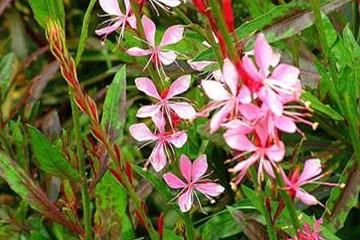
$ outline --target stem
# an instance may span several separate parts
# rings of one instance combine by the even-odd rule
[[[217,42],[216,44],[215,36],[214,38],[213,32],[211,29],[210,23],[208,19],[206,19],[205,24],[206,33],[207,35],[207,39],[208,39],[211,46],[215,54],[217,61],[219,64],[222,69],[223,63],[223,59],[221,51]]]
[[[202,36],[207,40],[210,40],[207,37],[207,32],[203,30],[200,26],[192,22],[179,8],[175,8],[174,13],[180,18],[187,24],[188,24],[191,29],[195,32],[199,33]]]
[[[298,217],[294,206],[291,198],[286,190],[280,190],[280,194],[282,199],[284,200],[285,206],[288,211],[292,224],[296,233],[296,230],[300,228],[300,225]],[[274,172],[275,172],[276,177],[276,181],[279,188],[285,188],[285,186],[280,173],[280,169],[278,168],[276,168]]]
[[[81,137],[80,125],[79,116],[79,112],[74,101],[74,96],[73,91],[70,87],[70,97],[72,113],[74,129],[75,135],[76,149],[79,167],[80,176],[82,176],[82,183],[81,190],[83,209],[83,214],[85,233],[85,240],[92,240],[91,212],[90,205],[90,198],[88,192],[87,180],[86,176],[85,163],[84,151],[82,146]]]
[[[261,187],[261,183],[258,182],[257,179],[255,170],[253,166],[250,169],[250,173],[252,177],[253,182],[256,183],[257,183],[257,190],[256,190],[259,201],[261,208],[260,210],[266,221],[267,229],[269,237],[270,240],[277,240],[277,237],[275,229],[269,212],[265,205],[265,200],[263,192]]]

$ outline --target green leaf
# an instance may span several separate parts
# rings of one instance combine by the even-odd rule
[[[20,167],[4,153],[0,151],[0,176],[7,182],[11,189],[19,195],[23,199],[28,202],[31,207],[45,215],[47,217],[69,228],[75,232],[80,233],[82,232],[82,229],[78,227],[75,223],[70,222],[60,210],[47,198],[45,194],[34,182],[24,171],[21,167]]]
[[[241,188],[246,197],[248,198],[258,211],[261,211],[262,209],[261,204],[263,204],[264,203],[260,203],[259,200],[257,193],[252,189],[244,185],[242,185]]]
[[[337,121],[339,121],[343,120],[343,117],[336,111],[328,105],[324,104],[313,95],[309,92],[305,91],[301,96],[302,99],[311,103],[310,106],[313,109],[324,114],[329,117]]]
[[[29,0],[30,5],[33,11],[35,19],[37,20],[40,25],[44,28],[47,21],[49,17],[57,19],[60,23],[64,30],[65,26],[65,14],[64,9],[63,0]]]
[[[164,229],[163,236],[163,238],[161,239],[166,240],[181,240],[184,239],[180,237],[176,235],[177,234],[173,231],[168,229]]]
[[[30,140],[32,145],[32,148],[38,164],[41,170],[52,175],[65,179],[69,179],[75,181],[80,181],[80,176],[79,174],[61,153],[58,149],[53,146],[50,142],[39,130],[34,127],[29,125]]]
[[[8,90],[9,84],[9,82],[12,76],[12,68],[15,60],[15,56],[14,53],[10,53],[1,58],[0,63],[0,86],[1,94],[4,95],[4,93]]]
[[[103,108],[103,113],[101,121],[101,126],[107,130],[112,138],[116,143],[121,144],[123,137],[123,132],[125,124],[126,116],[126,66],[124,65],[116,74],[113,80],[108,89]]]
[[[331,192],[330,196],[326,204],[327,209],[331,212],[325,211],[323,218],[324,222],[327,223],[328,228],[333,231],[337,231],[338,229],[342,228],[346,219],[348,214],[353,207],[357,206],[358,202],[358,197],[360,190],[360,170],[358,162],[353,156],[348,162],[338,182],[346,184],[344,188],[334,187]]]
[[[126,213],[128,201],[127,194],[125,190],[109,172],[106,172],[99,183],[97,185],[95,189],[96,207],[96,211],[95,215],[100,221],[102,226],[104,226],[104,239],[110,239],[128,240],[134,239],[134,234],[131,222],[129,218]]]
[[[81,59],[82,54],[85,48],[86,43],[88,36],[88,30],[90,22],[91,14],[94,6],[97,1],[95,0],[91,0],[85,14],[82,27],[80,38],[78,45],[75,61],[76,63],[76,65],[78,65]]]

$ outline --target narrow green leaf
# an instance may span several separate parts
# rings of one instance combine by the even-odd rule
[[[28,202],[31,207],[45,215],[47,217],[69,228],[73,231],[80,234],[83,230],[78,226],[74,223],[68,221],[64,214],[47,198],[45,194],[34,182],[24,171],[21,167],[20,167],[12,160],[6,155],[0,151],[0,175],[9,185],[11,189],[15,192],[23,199]]]
[[[78,45],[75,61],[76,63],[76,65],[78,65],[81,59],[81,57],[85,48],[86,43],[88,36],[88,32],[90,21],[92,11],[94,6],[97,1],[95,0],[91,0],[87,9],[85,13],[82,28],[80,38]]]
[[[106,172],[99,183],[97,185],[95,189],[96,203],[96,211],[95,215],[101,222],[104,227],[104,239],[125,240],[129,240],[134,239],[134,234],[131,222],[129,218],[126,213],[127,208],[128,200],[127,194],[125,190],[109,172]]]
[[[78,172],[72,166],[61,153],[60,151],[53,146],[50,142],[39,130],[32,126],[29,126],[30,140],[32,145],[33,151],[40,169],[52,175],[65,179],[69,179],[75,181],[80,181],[80,176]]]
[[[0,63],[0,86],[1,94],[4,95],[4,93],[8,90],[9,84],[9,82],[12,76],[12,68],[15,60],[15,56],[14,53],[10,53],[1,58]]]
[[[301,96],[302,99],[310,102],[310,107],[315,110],[324,114],[330,118],[335,119],[333,120],[339,121],[343,120],[343,117],[336,111],[328,105],[327,105],[323,103],[313,95],[309,92],[305,91]]]
[[[61,0],[29,0],[30,5],[33,11],[34,15],[35,18],[42,27],[45,27],[48,18],[51,17],[57,19],[60,23],[63,28],[65,27],[65,15],[63,1]]]
[[[326,223],[329,229],[335,232],[339,229],[343,227],[348,214],[353,207],[357,206],[358,202],[358,197],[360,190],[360,170],[358,162],[353,156],[348,162],[338,182],[346,184],[344,188],[338,188],[334,187],[331,192],[329,199],[327,200],[326,207],[331,212],[325,211],[323,217],[324,222]]]
[[[123,132],[125,124],[126,116],[126,67],[125,65],[116,73],[114,78],[108,89],[103,108],[103,113],[101,121],[101,126],[109,132],[113,139],[116,143],[121,144],[123,137]]]

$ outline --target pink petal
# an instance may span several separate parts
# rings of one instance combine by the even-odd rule
[[[269,87],[264,85],[260,90],[258,94],[260,99],[266,104],[275,115],[280,116],[282,115],[283,111],[283,105],[279,99],[278,95]]]
[[[228,100],[231,96],[229,93],[223,86],[220,82],[209,80],[203,80],[201,83],[201,85],[204,90],[206,95],[211,99],[217,101],[221,101]]]
[[[229,130],[236,132],[238,134],[246,134],[250,133],[253,129],[253,127],[245,122],[238,119],[234,119],[222,125],[224,127]]]
[[[222,123],[224,123],[231,111],[233,107],[231,104],[225,104],[220,110],[214,114],[210,122],[210,133],[213,133],[217,131],[220,127]]]
[[[158,113],[160,110],[161,106],[157,104],[155,105],[150,105],[142,106],[138,111],[136,115],[139,118],[144,118],[151,117]]]
[[[165,181],[169,187],[175,189],[184,188],[186,185],[182,180],[177,177],[177,176],[170,172],[163,175],[163,177]]]
[[[278,80],[280,81],[287,86],[290,86],[295,84],[298,80],[299,75],[300,73],[299,69],[293,66],[286,64],[280,64],[280,65],[276,67],[272,73],[271,78],[272,79]]]
[[[122,22],[120,21],[116,21],[115,23],[109,26],[107,26],[103,28],[96,30],[95,32],[98,36],[107,35],[117,30],[120,26]]]
[[[158,139],[158,137],[150,131],[150,129],[143,123],[137,123],[139,124],[134,124],[129,127],[129,130],[132,136],[138,141],[147,141],[154,140]]]
[[[190,66],[190,67],[196,71],[202,71],[208,66],[215,63],[214,61],[193,61],[189,60],[187,61]]]
[[[165,153],[164,144],[160,143],[157,143],[154,148],[149,158],[149,160],[153,167],[156,172],[158,172],[162,170],[166,165],[167,161],[167,158]]]
[[[285,154],[285,147],[283,143],[283,142],[280,141],[279,144],[275,144],[271,146],[266,149],[266,154],[269,159],[277,162],[282,160]]]
[[[265,171],[266,171],[269,176],[275,179],[275,176],[272,165],[271,164],[269,161],[265,160],[264,162],[263,160],[263,167]]]
[[[232,62],[228,59],[225,59],[224,61],[223,70],[223,74],[225,82],[229,88],[233,96],[237,95],[238,76],[237,71],[235,67]]]
[[[321,174],[322,171],[320,159],[309,159],[305,161],[305,162],[303,170],[298,180],[300,184],[312,179],[313,178]]]
[[[207,162],[207,158],[205,154],[202,154],[204,155],[200,155],[193,163],[192,170],[192,181],[195,182],[201,178],[205,173],[207,170],[208,166]]]
[[[241,151],[252,151],[256,150],[256,148],[254,144],[248,139],[246,135],[239,134],[239,132],[231,130],[229,130],[225,132],[223,136],[225,140],[225,141],[230,148],[235,149]]]
[[[319,202],[315,197],[301,189],[300,189],[296,191],[296,198],[297,198],[307,205],[315,205],[319,204]]]
[[[223,193],[225,189],[221,185],[211,182],[207,182],[203,183],[197,183],[194,188],[205,195],[207,195],[213,197],[219,196],[222,192]]]
[[[286,186],[290,186],[294,185],[292,183],[287,176],[282,168],[280,166],[280,172],[283,180],[286,185]]]
[[[181,1],[177,0],[154,0],[156,1],[166,5],[170,7],[176,7],[180,5],[181,3]]]
[[[187,91],[190,85],[191,77],[191,75],[185,75],[176,79],[171,85],[169,89],[169,91],[166,97],[166,99],[169,99],[186,91]]]
[[[159,111],[158,113],[152,116],[152,120],[157,128],[160,134],[161,134],[165,133],[165,129],[166,121],[163,113]]]
[[[254,153],[247,159],[236,164],[233,169],[233,172],[245,171],[246,172],[248,168],[252,165],[259,159],[259,155],[256,153]]]
[[[179,102],[177,103],[169,104],[170,108],[182,119],[191,119],[195,117],[196,113],[195,109],[188,103],[184,102]]]
[[[151,79],[143,77],[144,78],[139,78],[135,79],[135,84],[138,90],[142,91],[143,92],[149,96],[156,98],[156,99],[161,100],[161,98],[159,95],[155,85],[154,84]]]
[[[131,9],[131,7],[130,0],[124,0],[125,9],[126,11],[126,15],[128,15],[130,13]]]
[[[144,56],[152,54],[152,51],[151,50],[147,50],[136,47],[132,47],[134,48],[131,48],[127,50],[126,51],[127,54],[131,56]]]
[[[184,28],[182,25],[176,25],[169,27],[165,32],[161,41],[160,46],[164,46],[174,44],[182,40],[183,36]]]
[[[127,19],[127,20],[131,28],[136,29],[137,29],[137,25],[136,16],[134,14],[130,15]]]
[[[253,104],[242,104],[239,106],[239,110],[242,115],[249,121],[252,121],[259,118],[263,117],[264,114],[263,113],[261,109],[257,106]]]
[[[284,132],[291,133],[297,132],[296,131],[297,128],[296,125],[292,119],[288,117],[284,116],[275,116],[274,119],[274,123],[276,127],[277,128]]]
[[[243,104],[247,104],[251,103],[252,100],[251,93],[248,87],[244,85],[241,88],[237,98],[239,102]]]
[[[192,179],[191,180],[192,164],[190,160],[186,155],[182,154],[180,157],[180,165],[179,163],[181,173],[188,183],[190,183]]]
[[[123,15],[119,7],[118,1],[116,0],[99,0],[100,5],[104,12],[109,13],[107,14],[119,16]]]
[[[171,64],[175,62],[177,55],[174,51],[170,51],[164,52],[166,51],[162,51],[158,53],[159,60],[160,60],[162,64],[166,65],[166,66]]]
[[[175,133],[169,137],[168,141],[177,148],[180,148],[186,143],[187,139],[187,134],[184,132],[183,131]]]
[[[262,33],[260,33],[256,39],[255,43],[254,52],[256,60],[256,63],[260,69],[260,71],[264,77],[267,77],[269,73],[269,67],[272,66],[276,66],[278,63],[280,59],[280,55],[274,53],[271,47]]]
[[[179,200],[178,198],[178,203],[182,212],[186,212],[190,210],[192,206],[193,202],[192,190],[190,187],[187,191],[180,195]]]
[[[143,15],[142,19],[142,23],[144,30],[145,36],[149,44],[154,47],[155,45],[155,39],[156,27],[153,21],[145,15]]]
[[[255,80],[259,80],[263,78],[263,76],[261,76],[253,61],[247,56],[244,56],[242,60],[243,62],[243,66],[246,71],[250,76],[251,78]]]

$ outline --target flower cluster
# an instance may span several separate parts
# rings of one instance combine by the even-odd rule
[[[240,183],[246,174],[250,166],[258,164],[258,182],[262,181],[266,172],[270,177],[274,177],[274,168],[285,156],[285,147],[281,139],[281,132],[292,133],[297,131],[301,133],[296,124],[305,123],[314,127],[317,126],[304,118],[309,115],[308,106],[302,106],[300,98],[302,90],[299,78],[299,69],[291,65],[280,63],[280,54],[274,51],[261,33],[257,36],[253,51],[246,53],[242,60],[242,67],[251,78],[240,79],[236,66],[230,60],[225,59],[220,80],[204,80],[200,83],[204,91],[211,100],[198,116],[208,115],[212,111],[216,111],[210,121],[210,132],[213,133],[220,128],[225,129],[224,138],[226,142],[236,153],[232,160],[240,162],[228,170],[236,175],[232,182],[234,187]]]

